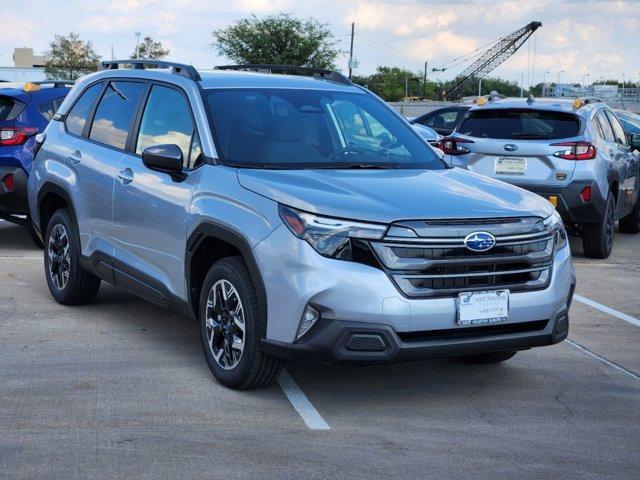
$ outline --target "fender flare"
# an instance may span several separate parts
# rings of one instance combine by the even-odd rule
[[[253,251],[249,243],[242,235],[230,228],[211,221],[203,221],[194,230],[188,240],[186,245],[185,268],[185,274],[187,285],[187,305],[190,316],[197,320],[199,312],[195,311],[192,293],[191,276],[191,262],[193,254],[204,240],[208,238],[214,238],[228,243],[239,250],[248,269],[255,287],[258,306],[258,318],[260,329],[262,339],[266,338],[267,330],[267,297],[263,279],[254,256]]]
[[[44,235],[46,229],[46,225],[42,225],[42,203],[45,196],[50,193],[54,193],[63,199],[67,204],[71,210],[74,217],[76,217],[74,205],[67,190],[58,184],[51,181],[45,181],[40,188],[37,195],[37,202],[38,224],[33,224],[40,234]]]

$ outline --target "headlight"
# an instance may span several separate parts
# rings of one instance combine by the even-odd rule
[[[559,213],[554,210],[553,214],[546,218],[543,222],[546,229],[550,232],[554,232],[555,236],[556,250],[560,250],[566,246],[568,242],[567,235],[563,222]]]
[[[354,260],[354,242],[370,239],[375,240],[383,237],[387,229],[387,225],[365,223],[327,217],[300,211],[284,205],[279,205],[279,214],[283,222],[296,237],[306,240],[317,252],[326,257],[344,260]]]

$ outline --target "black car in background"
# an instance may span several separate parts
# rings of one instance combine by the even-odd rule
[[[471,105],[455,105],[436,109],[418,117],[412,120],[412,123],[427,126],[431,128],[441,135],[446,136],[451,134],[460,120],[461,120],[465,112],[471,108]]]

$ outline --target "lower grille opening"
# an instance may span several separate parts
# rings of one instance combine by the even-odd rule
[[[432,340],[442,340],[468,338],[474,338],[487,336],[540,331],[545,329],[550,320],[533,321],[509,324],[509,323],[493,325],[472,327],[462,327],[451,329],[409,332],[398,332],[398,337],[405,342],[412,342]]]

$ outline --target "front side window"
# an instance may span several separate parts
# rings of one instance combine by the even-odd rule
[[[102,88],[103,83],[97,83],[85,90],[68,113],[66,116],[65,124],[69,133],[80,136],[83,131],[89,115],[94,103]]]
[[[221,156],[225,162],[239,166],[267,168],[380,168],[443,169],[445,165],[414,131],[383,103],[364,92],[343,92],[290,89],[212,89],[205,92],[205,102],[210,110],[212,121],[211,128],[216,138]]]
[[[201,155],[199,144],[193,123],[190,108],[187,101],[180,92],[172,88],[156,85],[152,89],[145,107],[136,144],[136,153],[141,154],[143,149],[151,145],[166,144],[175,144],[182,150],[185,167],[189,168],[197,164]]]
[[[470,111],[457,130],[461,134],[479,138],[532,140],[539,139],[558,139],[574,137],[579,134],[580,126],[579,118],[575,115],[570,113],[541,110],[498,109],[494,108],[484,110]]]
[[[628,146],[627,138],[623,128],[616,116],[610,111],[606,111],[606,114],[611,124],[614,133],[615,141],[625,146]]]
[[[98,105],[91,127],[89,139],[120,149],[125,149],[128,134],[131,128],[139,102],[146,87],[146,84],[138,82],[115,81],[109,83]]]

